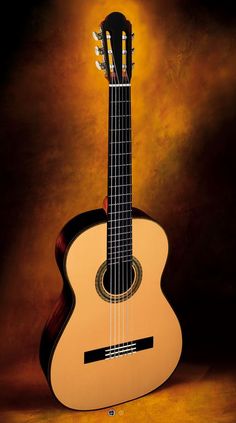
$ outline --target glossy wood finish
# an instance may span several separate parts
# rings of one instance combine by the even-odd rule
[[[64,259],[71,242],[84,231],[97,223],[106,222],[106,215],[103,209],[98,209],[83,213],[74,217],[65,225],[57,238],[55,252],[56,260],[63,279],[63,289],[53,311],[46,324],[42,336],[40,346],[40,353],[39,353],[41,365],[47,379],[48,378],[51,355],[57,340],[72,312],[74,307],[75,301],[74,295],[69,282],[66,276],[64,268]]]
[[[175,315],[161,291],[160,286],[160,278],[166,260],[168,245],[165,233],[160,226],[146,216],[139,210],[133,220],[134,232],[134,256],[142,263],[143,277],[139,290],[126,303],[130,304],[128,309],[129,323],[128,330],[121,340],[128,341],[154,335],[154,349],[139,352],[132,356],[127,356],[108,361],[93,363],[84,365],[83,358],[85,351],[109,344],[109,309],[110,305],[99,297],[95,289],[95,279],[98,268],[106,258],[106,222],[102,222],[92,225],[88,225],[88,229],[73,236],[64,252],[64,268],[63,279],[73,291],[76,305],[69,319],[66,315],[64,325],[56,335],[47,366],[48,371],[46,375],[53,391],[60,402],[70,408],[84,410],[100,408],[136,398],[154,389],[165,381],[173,371],[176,366],[180,356],[182,343],[180,327]],[[126,313],[126,304],[112,304],[112,310],[116,310],[117,322],[122,313]],[[104,211],[99,211],[100,217],[104,217]],[[68,225],[65,233],[71,232]],[[118,323],[116,330],[121,333]],[[65,246],[64,242],[58,244]],[[66,239],[65,235],[60,239]]]
[[[49,382],[49,376],[51,359],[51,355],[70,316],[73,311],[75,303],[74,293],[66,274],[64,266],[64,261],[71,243],[82,233],[89,228],[94,226],[97,224],[108,221],[105,211],[102,209],[97,209],[95,210],[89,211],[76,216],[69,221],[63,228],[58,237],[56,243],[55,254],[57,263],[63,279],[63,289],[51,315],[46,323],[42,336],[40,346],[40,363],[47,379]],[[133,208],[133,218],[144,217],[150,219],[150,217],[140,210],[136,208]]]

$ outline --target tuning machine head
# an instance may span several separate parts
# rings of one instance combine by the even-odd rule
[[[102,55],[104,55],[104,49],[98,46],[95,46],[95,53],[97,56]]]
[[[102,32],[98,32],[94,31],[92,33],[93,38],[97,41],[102,40]]]
[[[95,61],[96,66],[98,70],[106,70],[106,66],[104,62]]]

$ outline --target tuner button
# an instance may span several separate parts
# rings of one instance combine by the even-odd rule
[[[99,70],[105,70],[106,66],[105,68],[105,63],[103,62],[95,61],[96,66],[98,69]]]
[[[132,33],[132,39],[134,39],[135,35],[136,34]]]
[[[132,69],[134,67],[135,63],[133,61],[132,65]]]
[[[132,55],[135,51],[135,48],[132,48]]]
[[[102,40],[102,32],[99,32],[93,31],[92,34],[93,37],[96,41],[101,40]]]
[[[95,53],[97,56],[105,54],[104,53],[104,49],[97,46],[95,46]]]

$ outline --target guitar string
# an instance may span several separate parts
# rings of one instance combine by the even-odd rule
[[[119,115],[123,115],[123,103],[124,99],[123,92],[124,94],[123,79],[123,74],[122,77],[122,84],[120,84],[116,64],[114,59],[115,72],[116,76],[119,86],[115,87],[116,91],[118,90],[119,95],[116,109],[115,118],[117,120],[116,125],[116,129],[122,129],[117,133],[119,133],[118,142],[115,147],[116,153],[118,148],[119,153],[118,154],[119,162],[117,167],[121,172],[116,171],[116,176],[120,177],[122,178],[121,187],[121,204],[118,205],[117,212],[117,218],[118,232],[115,230],[117,238],[115,244],[117,244],[118,250],[120,249],[121,245],[119,245],[118,247],[118,242],[121,244],[121,237],[122,233],[120,229],[121,225],[119,225],[124,204],[123,189],[126,185],[123,181],[124,176],[122,176],[128,172],[124,171],[124,161],[122,158],[123,148],[123,144],[120,142],[123,141],[123,135],[124,131],[123,122],[123,117],[119,117]],[[116,303],[117,315],[117,324],[119,328],[119,342],[117,338],[117,343],[121,344],[121,305],[119,300],[118,306]],[[118,294],[120,293],[121,285],[121,281],[120,268],[120,264],[118,261],[118,286],[119,290]],[[121,252],[116,250],[116,257],[115,262],[117,262],[117,255],[121,256]],[[124,270],[124,262],[121,257],[122,267]],[[124,321],[124,311],[123,313],[123,323]],[[123,346],[124,344],[124,334],[123,336]],[[119,112],[122,110],[121,114]],[[118,351],[118,356],[120,355]],[[127,166],[125,163],[125,167]],[[127,218],[126,223],[127,225]],[[116,139],[117,142],[117,136]],[[119,209],[122,208],[122,210]],[[118,328],[117,331],[118,334]]]
[[[113,327],[113,334],[111,335],[110,350],[110,358],[114,358],[113,350],[112,346],[116,347],[116,309],[113,304],[112,299],[112,293],[114,287],[114,295],[116,295],[116,264],[112,264],[116,262],[116,220],[115,222],[116,216],[113,217],[113,212],[115,208],[116,180],[116,141],[116,110],[117,100],[116,91],[114,86],[111,87],[111,97],[112,101],[111,106],[111,124],[110,123],[111,132],[110,136],[111,144],[110,142],[111,170],[110,193],[108,193],[110,200],[110,206],[111,212],[109,218],[109,225],[111,234],[111,238],[114,242],[114,252],[111,248],[111,253],[109,253],[109,264],[108,264],[110,272],[110,317],[111,315],[110,324],[110,330],[112,333],[112,325]],[[112,83],[116,83],[116,72],[114,76],[112,71]],[[112,53],[112,65],[115,66],[114,61],[114,57]],[[113,147],[115,147],[115,150],[113,154]],[[114,185],[113,182],[113,176],[114,178]]]
[[[120,139],[121,133],[119,123],[119,117],[117,117],[117,127],[118,131],[117,136],[118,140],[117,141],[116,152],[118,149],[118,161],[117,172],[118,176],[117,178],[118,182],[116,185],[117,189],[119,185],[123,185],[119,181],[122,168],[121,164],[122,158],[120,149],[121,149]],[[120,303],[119,300],[117,304],[116,302],[117,314],[117,345],[120,345]],[[120,271],[120,259],[118,259],[117,270],[118,274],[117,283],[117,293],[119,296],[120,288],[120,282],[121,278]],[[120,105],[120,86],[118,86],[116,90],[118,93],[118,103],[116,104]],[[116,222],[119,227],[118,231],[120,236],[121,231],[120,224],[119,225],[120,219],[120,215]],[[116,190],[116,194],[117,196],[119,194],[120,188],[122,192],[122,186],[118,189]],[[119,257],[120,255],[118,247],[118,239],[117,242],[117,251]],[[120,354],[119,349],[117,349],[118,355],[117,353],[118,357]],[[119,110],[117,110],[117,116],[119,116]],[[118,197],[116,196],[116,205],[117,203],[117,199]],[[119,208],[120,210],[120,206],[118,206]],[[118,109],[119,105],[117,108]]]
[[[133,240],[132,234],[132,154],[131,156],[132,151],[131,134],[132,136],[131,125],[131,89],[129,76],[126,67],[126,75],[127,81],[129,85],[127,88],[127,95],[126,110],[125,115],[129,115],[129,119],[125,118],[130,122],[127,125],[128,130],[127,131],[127,135],[129,139],[130,153],[129,157],[128,155],[126,156],[130,158],[129,165],[129,171],[130,175],[129,177],[130,189],[129,187],[130,192],[129,199],[130,197],[129,205],[130,211],[128,212],[129,216],[128,216],[130,235],[131,240]],[[132,261],[133,263],[132,249],[129,255],[130,255],[130,261],[127,262],[127,276],[129,271],[130,283],[130,298],[132,298],[132,291],[133,287],[132,280]],[[128,310],[128,296],[129,298],[128,289],[128,275],[127,277],[127,313],[129,309],[128,321],[129,325],[129,335],[130,333],[130,328],[132,332],[132,309],[131,304]],[[130,340],[128,343],[131,349],[132,340],[130,336]],[[133,245],[133,241],[132,242],[131,248]],[[131,324],[131,329],[130,327]]]
[[[121,106],[119,111],[121,116],[119,119],[121,130],[121,134],[122,142],[121,147],[122,155],[121,153],[122,162],[121,171],[122,169],[121,194],[121,215],[125,214],[125,226],[127,226],[127,212],[125,209],[126,204],[125,199],[127,184],[126,175],[128,174],[127,169],[127,150],[127,137],[126,130],[127,126],[126,111],[126,87],[124,86],[125,80],[122,67],[122,86],[119,88],[121,92]],[[122,308],[122,317],[123,339],[123,349],[125,344],[125,334],[127,338],[127,325],[125,329],[125,325],[126,319],[125,312],[127,308],[127,302],[125,302],[126,297],[127,285],[127,265],[122,258],[121,260],[122,278],[122,293],[124,297],[121,305],[120,303],[120,308]],[[124,251],[124,255],[126,255],[127,246],[127,242],[121,244]],[[124,333],[126,328],[126,334]],[[123,59],[122,62],[123,65]]]
[[[114,230],[115,236],[114,234],[115,246],[115,253],[114,262],[115,262],[114,266],[115,272],[114,270],[115,276],[115,286],[114,295],[115,293],[114,312],[115,316],[114,320],[115,324],[114,339],[114,346],[117,347],[117,305],[116,301],[117,289],[117,263],[116,265],[117,259],[117,220],[115,217],[114,222]],[[115,163],[115,176],[114,181],[115,179],[114,194],[114,202],[115,206],[114,209],[116,209],[116,205],[117,183],[117,175],[118,169],[117,164],[117,117],[116,119],[117,113],[117,91],[116,87],[114,87],[115,93],[115,130],[114,149],[111,149],[114,151]],[[117,349],[114,350],[116,351],[115,355],[117,355]]]
[[[119,179],[121,182],[121,196],[119,197],[121,200],[121,206],[119,206],[120,212],[120,220],[123,215],[122,211],[124,206],[124,195],[123,197],[125,187],[124,180],[124,165],[123,167],[124,159],[123,161],[124,153],[124,146],[123,142],[124,140],[124,136],[123,117],[119,117],[122,116],[123,106],[123,77],[122,66],[123,60],[121,60],[121,67],[122,85],[118,89],[120,93],[120,101],[118,111],[118,120],[120,129],[120,138],[119,136],[120,142],[119,146],[120,148],[120,162],[121,166],[119,167],[120,171],[120,175],[123,175]],[[123,339],[123,348],[124,346],[124,334],[122,334],[122,330],[124,318],[123,307],[122,301],[119,301],[120,319],[119,323],[120,331],[120,346]],[[123,295],[123,291],[122,287],[124,282],[124,277],[123,272],[124,268],[123,259],[121,259],[120,273],[119,290],[119,294]],[[121,251],[121,243],[119,240],[119,251]]]
[[[115,88],[118,88],[118,93],[123,95],[119,95],[118,99],[117,108],[119,112],[118,106],[122,111],[123,112],[116,114],[115,120],[116,118],[118,121],[118,125],[116,124],[117,129],[123,129],[118,133],[122,134],[124,133],[123,128],[127,133],[127,116],[126,118],[127,112],[127,101],[129,101],[125,95],[125,101],[124,98],[124,88],[122,83],[121,86]],[[123,158],[122,154],[119,155],[120,159],[118,167],[121,168],[122,174],[121,172],[119,176],[128,174],[127,169],[128,164],[129,166],[128,160],[125,161],[121,159]],[[128,292],[129,272],[128,274],[129,263],[125,263],[126,273],[126,289],[127,293],[123,295],[127,301],[128,298]],[[125,102],[125,116],[126,128],[123,127],[123,118],[119,118],[120,113],[123,117],[124,114],[124,100]],[[126,326],[126,335],[127,337],[128,321],[128,303],[126,300],[126,309],[127,313]],[[121,193],[124,194],[123,192],[123,188],[127,186],[127,182],[122,181],[121,185]],[[123,211],[123,206],[125,202],[124,199],[123,195],[121,195],[122,200],[121,201],[122,205],[121,203],[122,213]],[[124,149],[120,146],[120,142],[121,138],[119,136],[119,145],[118,143],[119,151],[120,154],[120,147],[125,154],[129,152],[124,152]],[[119,84],[119,78],[117,72],[116,64],[114,62],[115,66],[115,70],[118,82]],[[120,268],[119,263],[118,265],[118,283],[120,284],[119,272]],[[120,209],[120,205],[119,204],[118,220],[117,218],[118,223],[120,221],[120,217],[119,215],[121,211]],[[122,235],[121,231],[116,231],[116,235],[118,235],[120,240],[121,233]],[[125,219],[126,219],[126,226],[129,220],[129,216],[128,215],[128,219],[126,215]],[[115,261],[117,262],[117,255],[120,255],[120,253],[116,251],[116,257]],[[124,260],[122,260],[122,268],[124,268]],[[120,325],[120,320],[121,319],[117,318],[118,322],[116,322]],[[122,124],[119,124],[119,119],[121,119]],[[128,140],[124,140],[126,141],[126,147],[128,146],[127,143]],[[122,176],[122,180],[126,177],[127,176]],[[123,73],[122,76],[122,82],[124,82],[123,77]],[[123,313],[123,323],[124,321],[124,311]],[[128,211],[125,211],[125,214],[127,215]],[[124,246],[127,247],[127,241]],[[123,337],[123,346],[124,344],[124,335]],[[119,104],[123,105],[120,108]],[[126,160],[128,156],[129,155],[126,155]],[[120,308],[120,304],[117,306]],[[131,273],[132,271],[132,266],[131,268]],[[122,165],[120,162],[122,161]],[[116,240],[117,242],[118,244],[118,240]],[[123,308],[124,310],[124,306],[123,304]],[[123,136],[122,139],[123,141]]]
[[[121,215],[124,216],[123,210],[124,211],[125,209],[125,205],[124,186],[125,184],[123,178],[125,177],[122,177],[122,196],[121,194],[122,211]],[[122,123],[122,128],[123,129],[124,109],[124,105],[123,100],[124,102],[124,95],[123,97],[124,91],[124,87],[121,87],[122,93],[121,114],[122,118],[121,116],[120,120]],[[125,309],[124,305],[124,301],[122,301],[122,313],[123,321],[122,319],[123,339],[123,349],[124,347],[124,340],[125,336],[124,331],[124,326],[125,318],[124,313]],[[125,283],[124,280],[125,276],[124,267],[124,263],[122,259],[122,295],[124,295],[124,288]],[[125,146],[124,142],[124,138],[126,138],[124,134],[124,132],[122,129],[122,153],[124,154]],[[124,159],[122,162],[122,174],[123,176],[126,172],[124,170],[125,166],[124,165]],[[122,84],[124,84],[123,67],[121,71],[122,73]],[[122,63],[123,65],[123,61],[122,59]]]
[[[114,222],[114,238],[113,238],[115,246],[114,257],[114,276],[115,290],[114,288],[115,299],[113,307],[114,309],[114,347],[118,346],[117,345],[117,336],[116,332],[117,322],[117,305],[116,301],[117,287],[117,263],[116,265],[117,259],[117,228],[119,233],[119,225],[116,224],[120,217],[116,218],[115,215]],[[114,199],[115,209],[117,210],[116,198],[117,190],[117,173],[119,168],[117,165],[117,111],[117,107],[119,103],[117,103],[117,91],[116,86],[114,86],[115,94],[115,111],[114,115],[115,123],[114,133],[115,137],[114,142],[114,146],[115,168],[115,176]],[[114,54],[112,54],[115,73],[115,77],[114,79],[115,84],[120,83],[118,74]],[[114,358],[117,353],[118,356],[118,349],[116,349],[112,352],[117,351],[113,355]],[[113,224],[112,229],[113,231]],[[113,147],[112,150],[113,152]],[[119,265],[118,268],[119,270]]]
[[[121,155],[120,153],[121,162],[122,166],[120,166],[120,174],[123,175],[119,178],[121,182],[121,197],[120,195],[121,201],[122,206],[119,206],[120,210],[120,220],[123,215],[122,210],[123,212],[124,202],[124,188],[125,190],[124,183],[124,165],[123,167],[124,159],[123,161],[124,153],[124,143],[123,145],[124,137],[124,132],[122,112],[123,110],[123,99],[124,101],[123,95],[123,77],[122,66],[123,60],[121,60],[121,68],[122,86],[120,87],[119,88],[121,101],[120,106],[121,106],[119,111],[118,109],[119,115],[121,115],[122,116],[118,118],[119,122],[119,125],[121,129],[120,134],[120,149]],[[123,296],[123,287],[124,279],[123,274],[124,266],[123,259],[121,259],[121,265],[120,286],[120,295],[122,294]],[[119,302],[120,314],[120,333],[122,333],[121,327],[122,328],[123,327],[122,323],[124,320],[123,306],[122,301]],[[121,346],[121,341],[123,341],[123,347],[124,345],[124,337],[123,333],[121,337],[120,335],[120,344]],[[121,250],[120,247],[119,250]]]
[[[110,194],[108,189],[108,194],[109,202],[108,200],[109,216],[109,230],[108,235],[110,231],[112,233],[111,229],[112,225],[112,216],[113,218],[112,209],[112,197],[111,192],[112,194],[113,174],[113,156],[111,155],[112,143],[113,133],[114,135],[113,126],[113,118],[110,117],[110,120],[109,127],[111,130],[109,135],[110,143],[111,143],[109,148],[110,160],[110,166],[109,170],[108,175],[110,175],[108,186],[109,189],[110,186]],[[112,272],[113,268],[112,263],[112,258],[113,252],[109,248],[109,252],[107,255],[108,262],[107,265],[107,269],[110,279],[110,294],[112,291],[112,280],[113,276]],[[109,358],[111,358],[112,336],[113,336],[112,331],[113,320],[112,309],[112,302],[111,293],[110,295],[110,308],[109,306],[110,314],[110,354]],[[110,107],[110,113],[112,117],[114,113],[113,110],[114,105],[113,101],[113,88],[112,86],[109,95],[110,93],[110,100],[111,98]],[[107,242],[109,239],[108,237]],[[108,241],[107,244],[108,246]]]
[[[121,144],[121,167],[121,201],[121,215],[125,214],[124,221],[125,219],[125,230],[122,232],[126,231],[127,221],[127,213],[125,209],[125,191],[127,183],[126,179],[127,177],[127,163],[125,159],[127,158],[126,151],[127,146],[126,131],[126,127],[127,122],[125,109],[127,108],[124,106],[126,99],[126,94],[124,84],[125,80],[123,72],[123,68],[121,68],[122,76],[122,83],[118,90],[121,92],[121,108],[120,106],[118,117],[122,143]],[[123,304],[119,306],[122,307],[122,317],[123,339],[123,346],[124,348],[125,330],[125,320],[126,322],[125,314],[125,310],[128,306],[124,304],[126,295],[125,291],[127,291],[127,264],[124,264],[124,260],[121,258],[122,280],[122,285],[120,287],[124,296],[122,303]],[[126,241],[122,246],[124,251],[124,255],[126,255],[127,243]],[[120,243],[120,248],[121,250],[121,241]],[[124,289],[126,284],[126,290]],[[122,64],[123,66],[123,59]],[[126,331],[127,333],[127,326]]]
[[[124,115],[123,111],[124,109],[123,104],[124,98],[123,93],[124,95],[124,89],[123,85],[124,79],[122,73],[122,82],[121,86],[118,75],[114,55],[113,57],[113,62],[115,71],[115,75],[112,82],[118,81],[119,86],[114,85],[114,89],[112,86],[112,115],[115,119],[115,127],[113,132],[115,136],[114,139],[111,135],[111,144],[115,151],[113,156],[117,159],[117,148],[119,152],[118,157],[120,158],[118,166],[115,166],[115,175],[111,175],[115,177],[115,198],[116,200],[117,189],[117,177],[121,176],[122,180],[121,187],[121,195],[122,201],[121,199],[122,213],[123,211],[123,203],[125,203],[123,195],[123,188],[126,184],[123,183],[124,175],[128,174],[127,169],[128,163],[124,163],[121,152],[124,153],[124,148],[119,146],[122,144],[121,138],[123,142],[123,135],[120,134],[124,132],[123,129],[128,130],[129,125],[125,128],[123,128],[123,119]],[[120,283],[119,272],[120,268],[119,263],[117,267],[117,259],[120,254],[117,250],[116,245],[118,241],[117,235],[119,237],[119,241],[122,233],[119,229],[120,225],[119,224],[118,228],[116,223],[120,220],[119,212],[120,214],[120,209],[117,217],[118,219],[115,218],[113,223],[111,221],[111,230],[113,230],[113,224],[114,222],[114,230],[115,236],[114,234],[115,248],[114,256],[115,268],[114,272],[115,286],[115,296],[117,293],[117,284],[120,288]],[[116,342],[118,342],[118,334],[119,336],[119,342],[120,340],[120,331],[121,333],[120,324],[120,309],[117,317],[116,314],[117,305],[115,301],[114,314],[114,346],[116,346]],[[125,102],[125,121],[127,125],[127,109],[129,110],[127,103],[129,100],[129,95]],[[127,275],[126,282],[127,300],[128,298],[128,262],[126,265],[126,271]],[[111,205],[117,204],[114,199],[114,204],[112,200],[112,180],[111,182]],[[120,104],[122,104],[121,108],[122,112],[117,114],[117,110]],[[130,277],[131,277],[130,281],[132,281],[132,264],[130,264],[131,272]],[[115,90],[115,102],[113,102],[113,90]],[[121,172],[118,176],[117,167],[121,168]],[[126,140],[126,147],[128,147],[128,143],[130,140]],[[126,225],[127,225],[129,218],[126,217]],[[113,111],[113,105],[115,105],[115,114]],[[111,290],[111,282],[112,278],[110,278],[110,292]],[[117,141],[117,132],[119,133],[118,142]],[[126,72],[126,76],[129,82],[127,71]],[[119,124],[119,119],[121,119],[122,124]],[[118,275],[116,275],[116,265],[118,272],[117,270]],[[123,314],[123,325],[124,323],[124,312]],[[123,346],[124,344],[124,333],[123,335]],[[123,259],[122,261],[122,267],[124,266]],[[117,355],[120,355],[117,348]],[[117,322],[119,326],[119,330],[118,332]],[[122,129],[121,131],[117,131],[117,129]],[[112,148],[111,154],[113,154],[113,148]],[[111,268],[113,267],[113,263],[111,263]],[[118,95],[117,97],[117,87],[118,89]],[[122,117],[118,117],[121,113]],[[118,276],[118,280],[116,280],[116,276]],[[110,349],[110,357],[111,355],[111,347]],[[117,164],[117,160],[115,160],[116,165]],[[114,352],[113,357],[116,356]],[[127,170],[124,172],[124,168]],[[126,211],[125,215],[126,213],[130,211]],[[112,275],[112,272],[109,273]],[[111,258],[111,262],[113,261]],[[113,124],[112,127],[113,130]]]
[[[127,185],[128,172],[127,168],[128,162],[127,157],[128,149],[127,130],[128,126],[127,119],[127,111],[126,113],[127,105],[127,98],[126,87],[124,86],[125,78],[123,74],[123,68],[122,70],[122,84],[120,89],[122,96],[120,112],[121,117],[117,119],[119,119],[121,130],[122,145],[121,149],[122,151],[121,158],[123,156],[121,170],[122,168],[121,197],[121,208],[122,216],[125,211],[125,218],[126,227],[128,224],[127,212],[125,209],[125,197]],[[122,302],[122,306],[123,330],[123,348],[124,346],[125,333],[124,329],[125,325],[124,322],[128,323],[126,318],[128,309],[127,311],[128,302],[124,300],[128,300],[128,263],[124,264],[124,260],[121,260],[122,276],[122,293],[124,293],[124,297]],[[124,243],[126,244],[121,246],[124,248],[124,256],[127,252],[127,242]],[[126,333],[128,328],[128,324],[126,326]],[[126,316],[124,315],[126,310]],[[126,335],[127,338],[127,332]]]
[[[125,303],[125,312],[126,330],[126,338],[128,338],[128,302],[127,304],[128,296],[128,292],[127,294],[128,288],[128,263],[125,263],[125,299],[124,297]],[[124,115],[128,114],[126,112],[127,103],[125,102],[124,105],[124,113],[121,113]],[[124,168],[125,169],[124,173],[127,174],[129,173],[127,169],[127,165],[125,165]],[[127,210],[125,213],[126,224],[127,226]],[[125,163],[128,163],[127,157],[129,157],[126,154]],[[125,122],[126,124],[125,126],[127,127],[127,119],[125,115]],[[125,147],[126,153],[127,151],[127,144]],[[125,100],[126,102],[127,100],[127,98],[125,94]],[[127,142],[127,133],[125,137],[126,139]],[[122,202],[125,202],[125,199],[123,199]],[[126,91],[126,89],[124,86],[124,91]],[[126,244],[126,250],[127,248],[127,241]],[[126,182],[127,184],[127,179]]]

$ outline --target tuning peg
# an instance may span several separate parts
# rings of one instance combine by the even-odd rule
[[[103,62],[95,61],[96,66],[98,69],[99,70],[105,70],[106,68],[105,63]]]
[[[132,38],[133,40],[135,36],[135,35],[133,32],[131,36]]]
[[[102,32],[99,32],[93,31],[92,34],[93,37],[96,41],[101,40],[102,40]]]
[[[132,48],[132,55],[135,51],[135,48]]]
[[[135,64],[133,61],[132,66],[133,69],[135,65]]]
[[[95,53],[97,56],[105,54],[104,53],[104,49],[97,46],[95,46]]]

